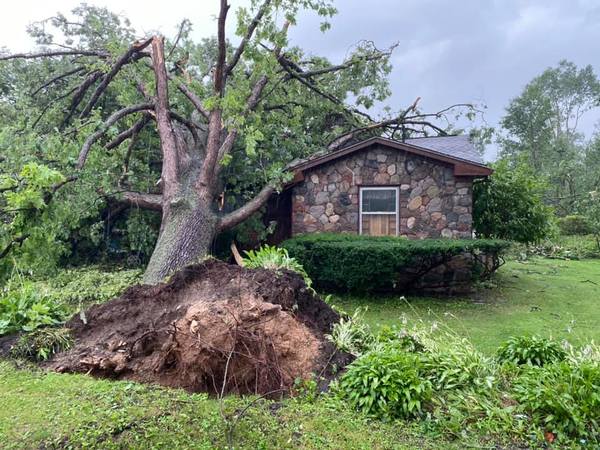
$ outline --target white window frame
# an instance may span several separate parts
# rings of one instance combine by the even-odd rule
[[[399,234],[399,187],[395,186],[359,186],[359,234],[362,235],[363,233],[363,215],[395,215],[396,221],[396,236],[400,235]],[[396,194],[396,208],[394,212],[363,212],[362,207],[363,191],[370,191],[381,190],[394,190]]]

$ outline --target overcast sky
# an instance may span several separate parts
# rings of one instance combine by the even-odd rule
[[[527,82],[550,66],[554,66],[562,59],[568,59],[580,66],[591,64],[598,73],[600,69],[600,0],[339,0],[335,3],[340,13],[332,20],[332,29],[323,34],[318,29],[319,18],[305,14],[291,33],[291,41],[312,53],[326,56],[335,61],[341,61],[355,43],[365,39],[372,40],[381,48],[398,43],[393,59],[394,70],[391,76],[393,95],[388,104],[394,109],[405,107],[420,95],[422,110],[434,111],[454,103],[473,102],[487,104],[486,120],[490,126],[496,126],[509,100],[520,93]],[[136,29],[145,32],[157,30],[169,36],[175,35],[177,24],[185,17],[192,21],[196,36],[213,35],[218,1],[158,0],[87,0],[89,4],[103,6],[129,17]],[[32,44],[24,31],[28,23],[51,16],[58,11],[67,12],[81,2],[74,0],[45,1],[19,0],[6,5],[0,19],[0,45],[15,51],[29,50]],[[591,113],[580,129],[590,135],[599,116]],[[495,150],[492,146],[486,154],[487,159],[493,159]],[[233,8],[248,1],[231,1]]]

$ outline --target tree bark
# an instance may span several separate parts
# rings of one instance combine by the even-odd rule
[[[144,284],[156,284],[162,282],[166,277],[187,265],[200,261],[209,254],[217,231],[218,217],[212,210],[210,199],[196,197],[192,191],[185,198],[177,199],[167,205],[163,205],[163,212],[161,229],[157,243],[143,277]]]

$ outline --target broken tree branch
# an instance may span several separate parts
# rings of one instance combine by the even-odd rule
[[[155,114],[159,136],[160,137],[163,160],[161,177],[165,186],[163,192],[166,198],[170,198],[174,194],[178,184],[178,175],[181,156],[179,151],[177,137],[173,128],[170,112],[168,86],[168,77],[165,64],[164,53],[164,37],[160,36],[155,36],[152,40],[152,59],[155,76],[156,96]]]
[[[85,70],[85,67],[78,67],[74,69],[58,75],[49,80],[43,84],[33,92],[29,95],[34,96],[40,92],[40,91],[57,82],[72,75],[73,75]]]
[[[209,111],[205,109],[200,98],[184,83],[181,83],[177,86],[179,91],[183,93],[190,101],[195,108],[204,118],[209,119]]]
[[[128,138],[133,137],[139,133],[143,128],[151,119],[150,115],[146,113],[142,117],[142,118],[135,122],[134,125],[120,133],[110,142],[104,147],[108,150],[113,149],[117,147]]]
[[[23,235],[12,239],[0,253],[0,259],[1,259],[7,256],[14,245],[22,245],[25,240],[29,237],[29,234],[25,234]]]
[[[217,39],[218,47],[217,59],[214,74],[214,90],[219,96],[223,96],[224,89],[226,64],[226,43],[225,28],[226,18],[229,7],[227,0],[220,0],[220,11],[218,19]]]
[[[79,169],[83,168],[92,145],[105,134],[109,127],[116,123],[119,120],[126,116],[140,111],[151,110],[154,108],[154,104],[150,103],[141,103],[124,108],[115,112],[101,125],[99,130],[88,136],[81,149],[76,167]]]
[[[131,206],[157,211],[162,211],[162,195],[158,194],[141,193],[137,192],[126,191],[121,193],[121,200]]]
[[[264,0],[262,4],[259,8],[255,16],[252,20],[248,27],[247,31],[234,53],[229,63],[226,68],[225,73],[225,79],[232,72],[239,61],[248,43],[251,39],[257,26],[264,15],[267,11],[270,4],[272,0]]]
[[[365,126],[359,127],[342,134],[334,139],[328,146],[329,151],[342,147],[343,145],[359,135],[366,132],[387,127],[393,125],[400,126],[407,123],[405,119],[408,113],[416,110],[417,105],[421,98],[417,97],[415,101],[405,110],[401,113],[398,117],[382,121],[372,123]]]
[[[218,225],[219,230],[222,231],[233,227],[245,220],[260,209],[275,191],[274,187],[270,185],[266,185],[254,198],[241,207],[222,217]]]
[[[105,52],[90,50],[75,50],[53,50],[35,53],[19,53],[7,55],[0,55],[0,61],[3,61],[17,59],[30,59],[50,57],[63,56],[94,56],[102,58],[105,58],[109,56],[109,54]]]
[[[81,112],[79,117],[82,118],[86,117],[91,111],[104,91],[123,66],[129,63],[132,57],[140,52],[148,46],[152,41],[152,37],[143,41],[137,41],[132,44],[125,53],[118,58],[109,72],[105,74],[102,81],[98,86],[92,95],[86,106]]]

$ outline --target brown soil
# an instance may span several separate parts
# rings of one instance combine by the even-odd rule
[[[339,318],[338,314],[308,289],[299,275],[286,271],[279,273],[261,269],[251,270],[213,260],[189,267],[173,276],[168,283],[155,286],[133,286],[120,297],[103,304],[94,306],[85,312],[85,323],[78,314],[67,323],[75,338],[75,348],[56,356],[48,365],[52,369],[63,372],[83,372],[98,376],[158,383],[168,386],[215,393],[254,393],[263,394],[287,391],[297,378],[306,378],[314,374],[329,377],[332,366],[343,367],[348,361],[348,355],[337,353],[331,343],[323,338]]]

